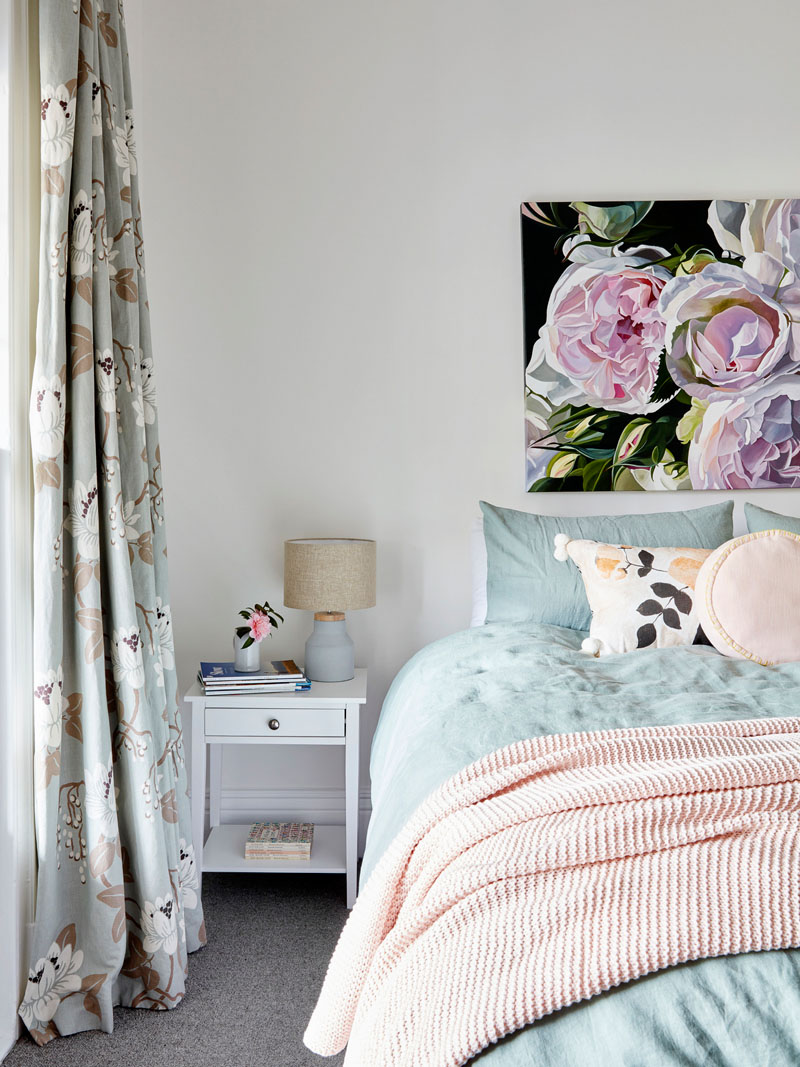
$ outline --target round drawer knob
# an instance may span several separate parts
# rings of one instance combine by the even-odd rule
[[[280,721],[275,718],[268,720],[268,725],[271,730],[275,731],[280,728]]]

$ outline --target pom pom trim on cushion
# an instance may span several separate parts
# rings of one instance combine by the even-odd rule
[[[581,649],[584,653],[591,655],[594,657],[599,657],[603,647],[603,643],[600,639],[589,637],[582,642]]]
[[[570,559],[567,547],[572,539],[567,535],[563,533],[559,533],[554,536],[554,556],[558,561],[566,562]]]

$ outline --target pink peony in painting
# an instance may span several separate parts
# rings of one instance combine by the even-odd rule
[[[800,487],[800,200],[700,201],[526,202],[521,207],[525,328],[526,488],[530,491],[741,489]]]

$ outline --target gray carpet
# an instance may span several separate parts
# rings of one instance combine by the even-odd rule
[[[5,1067],[214,1067],[341,1067],[342,1055],[325,1060],[310,1053],[302,1044],[302,1033],[313,1008],[329,958],[348,913],[344,903],[344,876],[274,876],[205,874],[203,896],[209,942],[205,948],[191,956],[187,997],[181,1005],[167,1013],[117,1008],[112,1035],[94,1031],[59,1039],[40,1049],[27,1037],[20,1040],[3,1063]]]

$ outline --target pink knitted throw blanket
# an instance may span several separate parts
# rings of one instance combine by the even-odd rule
[[[556,1010],[658,969],[704,957],[800,945],[800,718],[787,718],[604,731],[542,737],[513,744],[476,762],[441,786],[420,806],[382,858],[362,892],[341,935],[304,1040],[311,1050],[329,1056],[348,1044],[346,1067],[458,1067],[495,1040]]]

